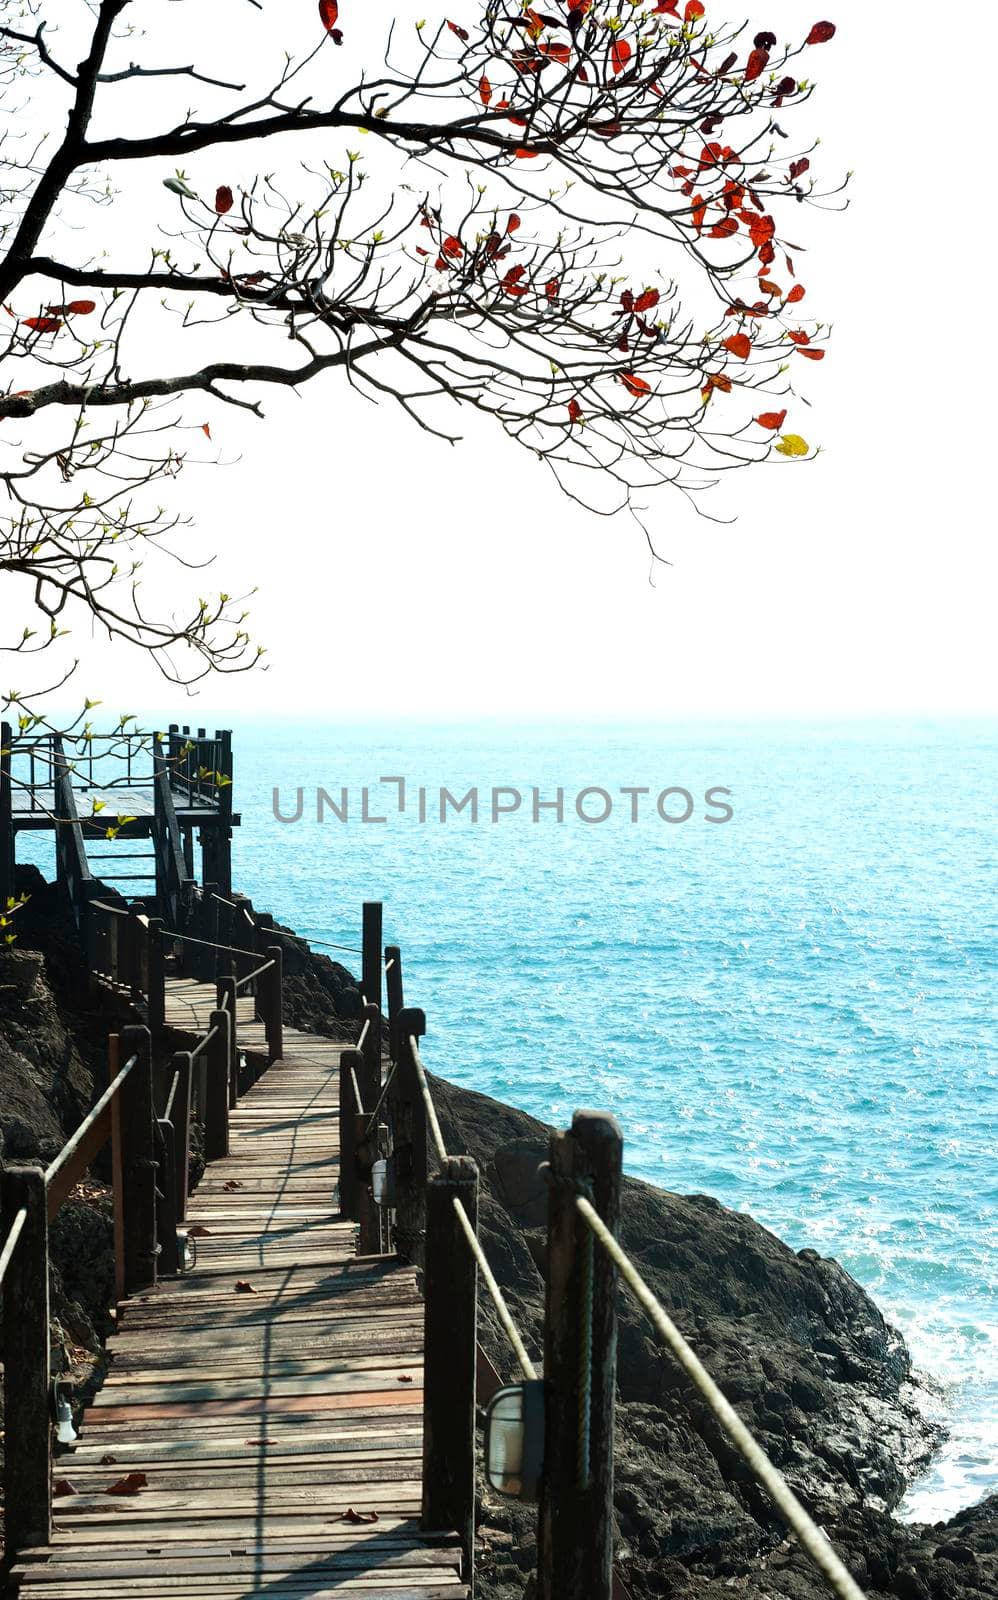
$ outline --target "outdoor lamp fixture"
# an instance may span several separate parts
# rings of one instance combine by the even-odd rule
[[[187,1233],[177,1232],[177,1252],[180,1275],[190,1274],[196,1264],[197,1252],[195,1240]]]
[[[53,1405],[56,1424],[56,1439],[60,1445],[71,1446],[77,1441],[78,1435],[73,1426],[72,1417],[72,1409],[70,1399],[71,1387],[69,1383],[55,1380],[53,1384]]]
[[[534,1379],[499,1389],[487,1406],[484,1429],[484,1456],[486,1477],[490,1487],[502,1495],[528,1502],[536,1502],[543,1467],[544,1445],[544,1387],[542,1379]]]
[[[389,1158],[381,1158],[373,1162],[370,1173],[373,1202],[380,1207],[393,1208],[396,1202],[394,1162]]]

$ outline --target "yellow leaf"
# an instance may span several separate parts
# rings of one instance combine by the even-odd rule
[[[798,434],[788,434],[781,436],[774,448],[780,453],[788,457],[796,458],[808,456],[810,448],[806,440]]]

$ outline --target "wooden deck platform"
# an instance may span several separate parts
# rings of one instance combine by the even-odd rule
[[[336,1202],[339,1044],[287,1028],[284,1059],[273,1064],[231,1114],[231,1155],[211,1164],[189,1207],[188,1224],[197,1234],[197,1269],[119,1304],[108,1379],[87,1412],[77,1449],[57,1462],[52,1544],[25,1554],[16,1571],[22,1596],[48,1600],[95,1600],[102,1597],[334,1600],[339,1595],[363,1595],[368,1600],[467,1600],[459,1546],[454,1536],[420,1531],[423,1309],[412,1270],[387,1257],[356,1257],[354,1224],[339,1220]],[[170,979],[167,1019],[176,1026],[204,1026],[215,1000],[212,986]],[[240,1001],[237,1038],[257,1044],[251,1001]]]

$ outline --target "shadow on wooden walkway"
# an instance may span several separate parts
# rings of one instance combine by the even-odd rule
[[[109,1594],[166,1600],[330,1597],[353,1593],[375,1600],[464,1600],[460,1550],[455,1536],[420,1532],[423,1309],[412,1270],[391,1257],[356,1257],[354,1224],[339,1220],[335,1190],[338,1167],[338,1043],[286,1029],[284,1059],[274,1063],[231,1112],[231,1155],[211,1164],[188,1209],[199,1252],[196,1270],[119,1304],[108,1379],[86,1414],[78,1447],[55,1470],[73,1489],[55,1497],[52,1544],[22,1556],[19,1594],[45,1600],[84,1600]],[[205,1027],[215,991],[190,980],[169,981],[168,1023]],[[247,1048],[257,1045],[250,1001],[236,1031]]]

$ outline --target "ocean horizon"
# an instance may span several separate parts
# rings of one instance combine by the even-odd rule
[[[332,957],[354,966],[363,899],[384,900],[386,942],[402,943],[407,1001],[427,1011],[426,1061],[433,1071],[561,1125],[579,1104],[612,1110],[623,1128],[627,1171],[676,1192],[705,1192],[760,1221],[791,1245],[837,1257],[905,1336],[917,1367],[936,1385],[925,1401],[949,1431],[939,1458],[906,1495],[902,1517],[939,1521],[998,1487],[998,1317],[996,1303],[998,1065],[994,1039],[997,727],[983,719],[641,724],[335,722],[211,716],[211,724],[234,727],[234,885]]]

